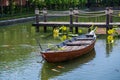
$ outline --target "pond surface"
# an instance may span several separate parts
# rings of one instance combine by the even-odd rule
[[[98,35],[94,50],[93,50],[89,53],[71,61],[63,62],[64,63],[59,63],[53,64],[55,63],[49,63],[45,62],[41,63],[40,62],[42,59],[39,53],[40,50],[38,45],[36,42],[36,38],[38,38],[43,48],[43,49],[47,48],[48,44],[56,44],[62,41],[58,40],[60,39],[56,39],[52,37],[52,32],[48,31],[48,33],[44,33],[41,31],[40,33],[36,33],[35,30],[36,29],[30,25],[33,23],[28,23],[24,24],[21,24],[5,27],[0,28],[0,80],[119,80],[120,78],[120,42],[119,38],[114,40],[116,41],[112,44],[106,44],[106,36],[100,35]]]

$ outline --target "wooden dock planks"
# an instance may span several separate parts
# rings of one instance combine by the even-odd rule
[[[106,27],[106,23],[104,22],[73,22],[73,24],[70,24],[70,22],[39,22],[38,24],[36,23],[31,24],[34,26],[47,26],[51,27],[58,26],[64,26],[62,25],[67,26],[81,27],[87,27],[87,28],[93,25],[101,28],[105,28]],[[120,22],[116,22],[114,23],[110,23],[109,26],[111,26],[116,25],[120,27]]]

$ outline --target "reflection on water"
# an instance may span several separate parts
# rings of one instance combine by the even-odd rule
[[[111,53],[112,53],[115,48],[115,47],[119,45],[118,43],[119,39],[119,37],[116,37],[112,38],[112,42],[108,39],[109,35],[99,35],[98,39],[99,38],[100,41],[101,39],[102,43],[102,44],[105,43],[103,44],[105,45],[101,45],[102,47],[105,46],[105,49],[107,57],[109,57]],[[100,44],[101,44],[101,43],[100,42]]]
[[[37,67],[38,66],[35,59],[36,57],[36,42],[34,38],[35,34],[35,28],[28,25],[32,25],[30,24],[19,24],[21,25],[16,25],[15,27],[15,25],[8,27],[10,26],[6,27],[1,27],[0,30],[0,80],[21,80],[26,79],[26,80],[30,78],[31,77],[26,77],[28,76],[28,72],[31,73],[33,72],[29,71],[33,69],[32,68],[33,64],[37,64],[33,67]],[[32,77],[31,80],[33,80]]]
[[[96,52],[95,54],[95,49],[92,50],[92,51],[87,54],[84,55],[78,58],[67,62],[59,63],[50,63],[44,62],[43,67],[42,65],[42,70],[40,76],[41,74],[41,80],[48,80],[56,76],[63,75],[66,73],[68,73],[76,68],[81,66],[84,65],[84,64],[89,62],[93,59],[94,59]]]
[[[41,44],[43,49],[46,49],[48,46],[48,44],[52,44],[53,46],[61,42],[61,40],[57,38],[53,38],[52,36],[52,32],[48,29],[48,33],[44,33],[42,32],[43,28],[40,30],[40,33],[35,33],[35,27],[32,27],[31,24],[33,23],[28,23],[30,24],[23,24],[7,27],[0,28],[0,80],[90,80],[119,80],[120,78],[120,62],[119,58],[120,54],[119,55],[120,49],[120,40],[118,39],[115,40],[114,44],[110,45],[107,45],[106,42],[106,36],[100,35],[97,39],[95,46],[95,49],[91,52],[90,53],[78,58],[71,61],[66,62],[62,63],[56,63],[58,64],[44,62],[43,64],[37,62],[41,61],[41,57],[39,53],[40,48],[39,50],[38,44],[37,44],[35,39],[38,38],[39,38]],[[107,54],[107,58],[106,56]]]
[[[30,28],[26,26],[20,26],[20,27],[19,29],[19,25],[18,27],[14,28],[16,29],[10,28],[9,27],[4,29],[5,28],[1,29],[0,30],[0,37],[1,37],[0,41],[0,45],[3,45],[1,44],[6,45],[11,45],[24,44],[28,44],[33,42],[33,38],[32,37],[34,34],[31,32],[34,31],[34,28],[30,27],[32,28]]]
[[[106,51],[107,57],[109,57],[111,52],[112,52],[114,47],[116,46],[117,42],[115,41],[119,38],[118,37],[114,37],[112,34],[112,36],[108,35],[106,35]]]
[[[111,43],[110,39],[108,39],[109,37],[109,35],[106,35],[106,54],[108,58],[110,54],[110,52],[112,52],[113,48],[114,44],[113,46],[114,42]]]
[[[0,61],[5,62],[3,61],[8,62],[15,61],[15,60],[20,58],[18,57],[24,55],[24,56],[29,54],[35,46],[34,45],[35,42],[34,37],[30,37],[33,35],[32,32],[33,28],[32,27],[30,28],[26,26],[22,25],[21,26],[20,28],[19,26],[15,28],[12,27],[11,29],[10,27],[2,28],[0,30],[0,38],[1,36],[0,41]]]

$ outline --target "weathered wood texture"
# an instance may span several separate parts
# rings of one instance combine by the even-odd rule
[[[93,25],[98,27],[105,28],[106,28],[106,23],[104,22],[73,22],[73,24],[70,24],[70,22],[39,22],[38,24],[36,23],[31,24],[34,26],[43,26],[41,27],[46,26],[51,27],[60,26],[64,26],[62,25],[69,27],[69,26],[78,27],[84,27],[88,28]],[[109,26],[118,25],[116,26],[120,27],[120,22],[112,22],[114,23],[109,23]]]

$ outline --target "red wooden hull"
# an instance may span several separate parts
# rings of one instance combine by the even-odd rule
[[[56,52],[58,51],[54,52],[49,52],[51,53],[47,52],[41,52],[43,58],[48,62],[53,62],[51,63],[56,62],[60,62],[70,60],[78,57],[89,52],[94,48],[95,42],[97,40],[93,39],[93,41],[87,46],[78,50],[64,51],[60,51]]]

